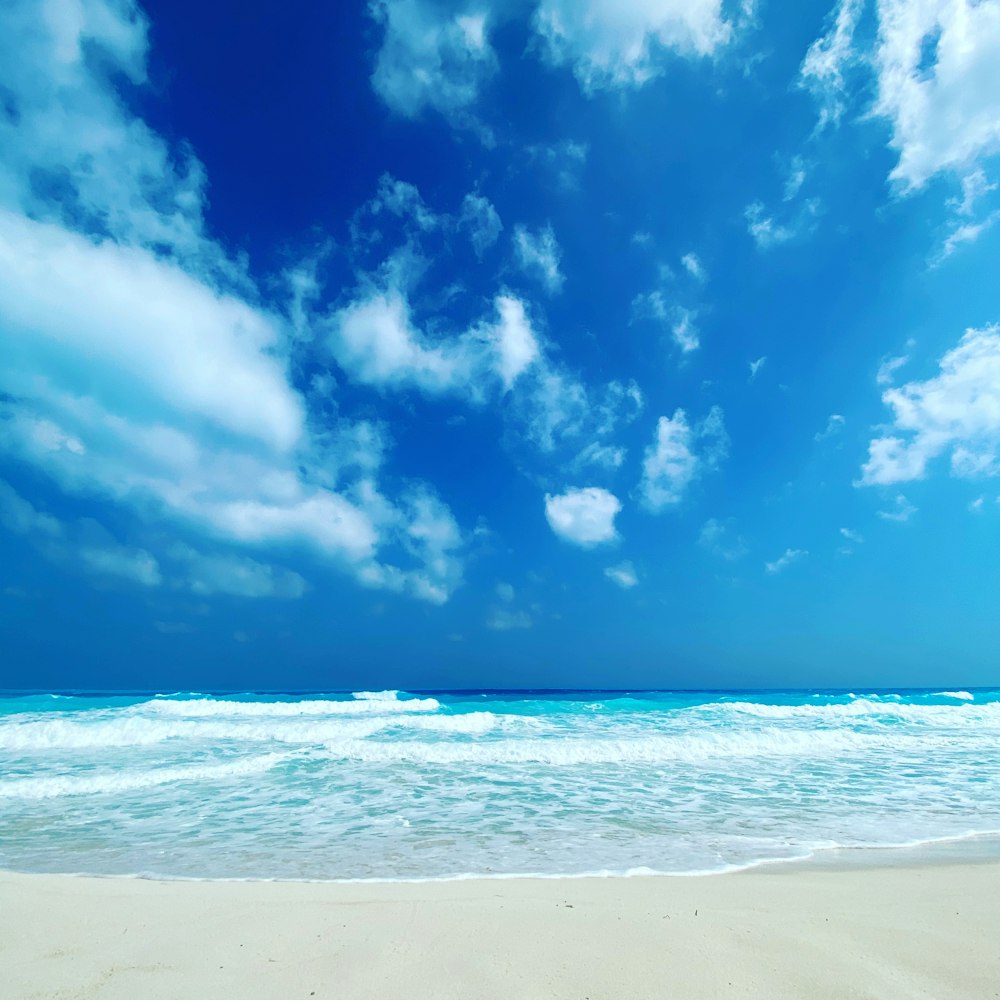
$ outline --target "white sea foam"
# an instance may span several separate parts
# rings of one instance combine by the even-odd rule
[[[460,872],[487,874],[649,871],[692,872],[723,870],[806,855],[822,846],[889,846],[1000,829],[1000,693],[964,692],[757,697],[595,695],[601,701],[493,696],[433,699],[379,691],[358,691],[355,698],[317,695],[300,701],[199,695],[155,699],[89,698],[48,704],[36,699],[0,714],[0,867],[189,875],[337,879],[418,879]]]
[[[469,764],[480,765],[537,764],[558,766],[631,764],[669,765],[678,762],[702,762],[715,759],[774,758],[814,759],[844,754],[869,754],[874,751],[917,753],[928,750],[928,738],[913,734],[890,734],[843,731],[743,731],[698,735],[690,733],[629,739],[588,739],[576,737],[453,743],[416,741],[395,742],[344,740],[326,745],[331,758],[383,763],[403,763],[439,765]]]
[[[895,701],[876,701],[860,698],[849,703],[786,705],[770,704],[759,702],[737,702],[711,703],[697,706],[692,710],[722,715],[737,713],[775,720],[807,718],[834,720],[870,716],[894,717],[911,721],[945,722],[949,725],[973,725],[985,722],[1000,725],[1000,702],[992,702],[979,705],[965,703],[958,705],[939,705],[902,703]]]
[[[958,691],[942,691],[935,694],[936,697],[946,697],[966,701],[974,701],[974,695],[968,691],[960,690]]]
[[[293,758],[291,753],[270,753],[256,757],[241,758],[217,765],[191,765],[132,772],[127,771],[93,775],[69,775],[45,778],[28,778],[0,781],[0,799],[42,799],[55,797],[103,794],[116,794],[185,781],[199,782],[224,780],[262,773]]]
[[[272,717],[253,715],[228,719],[224,716],[207,716],[200,718],[152,718],[135,715],[87,720],[41,718],[0,725],[0,750],[31,750],[147,746],[172,741],[178,742],[235,741],[250,743],[271,741],[283,743],[320,745],[367,738],[385,731],[401,732],[409,729],[443,735],[481,735],[499,727],[511,730],[520,727],[539,728],[535,720],[514,716],[498,716],[488,711],[452,715],[394,715],[382,718],[364,718],[336,717],[325,719],[307,716],[308,721],[286,716]]]

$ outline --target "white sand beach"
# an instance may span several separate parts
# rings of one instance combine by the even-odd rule
[[[1000,997],[1000,863],[840,869],[784,866],[719,876],[481,880],[419,883],[351,884],[196,882],[9,874],[0,875],[0,993],[7,1000],[177,1000],[183,998],[390,1000],[513,1000],[641,1000],[645,998],[867,998],[939,1000]]]

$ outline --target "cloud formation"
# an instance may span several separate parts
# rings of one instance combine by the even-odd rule
[[[614,524],[615,518],[621,509],[621,504],[617,497],[605,489],[597,487],[587,487],[578,489],[568,489],[560,495],[545,495],[545,512],[549,525],[556,534],[565,540],[584,548],[613,542],[618,536]]]
[[[34,4],[14,4],[3,42],[8,94],[19,114],[1,116],[5,156],[0,171],[0,342],[6,361],[0,373],[0,450],[46,474],[64,492],[108,501],[159,532],[197,532],[217,544],[259,550],[278,543],[299,543],[368,586],[390,588],[439,602],[461,581],[460,534],[449,510],[419,484],[409,484],[394,502],[375,483],[385,444],[373,423],[340,419],[317,434],[310,407],[291,374],[292,331],[300,324],[266,308],[243,260],[231,258],[207,233],[203,222],[205,173],[193,157],[172,147],[131,112],[115,91],[122,79],[143,85],[147,50],[147,22],[132,4],[92,0],[79,8],[79,17],[40,18]],[[159,570],[140,555],[128,561],[104,544],[81,547],[89,566],[154,586]],[[379,188],[384,212],[415,211],[415,190],[387,183]],[[402,558],[403,565],[382,558],[387,547]]]
[[[868,461],[863,465],[861,482],[866,485],[886,485],[925,478],[930,462],[943,455],[949,454],[951,473],[959,478],[1000,475],[1000,327],[991,326],[983,329],[966,331],[958,344],[939,360],[940,373],[929,379],[887,389],[881,399],[894,413],[889,431],[870,441]]]
[[[661,416],[658,421],[653,442],[645,451],[642,477],[639,488],[643,505],[652,512],[657,512],[681,502],[692,482],[704,471],[717,467],[728,452],[728,436],[725,430],[723,412],[718,406],[712,408],[705,419],[692,427],[688,422],[685,410],[677,409],[672,417]]]

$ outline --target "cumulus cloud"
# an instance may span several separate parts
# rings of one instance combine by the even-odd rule
[[[516,259],[521,269],[537,278],[549,293],[556,293],[560,291],[564,282],[564,277],[560,270],[561,252],[550,224],[533,234],[524,225],[518,225],[514,231],[514,247]]]
[[[946,170],[965,170],[982,158],[1000,150],[1000,78],[996,71],[996,59],[1000,46],[1000,6],[971,0],[930,0],[916,5],[905,0],[883,0],[879,5],[879,37],[875,55],[879,92],[872,112],[887,119],[892,127],[891,147],[899,153],[899,159],[889,176],[906,190],[920,189],[933,175]]]
[[[804,550],[794,549],[788,548],[780,557],[772,562],[765,562],[765,571],[770,574],[776,574],[781,572],[793,564],[808,556],[808,552]]]
[[[116,88],[145,82],[147,22],[133,4],[90,0],[72,17],[44,18],[31,2],[9,5],[1,45],[7,98],[19,113],[0,117],[4,155],[0,171],[0,391],[0,449],[46,474],[64,491],[112,503],[162,530],[175,524],[225,545],[258,549],[280,542],[298,542],[370,586],[385,586],[436,601],[459,580],[454,561],[456,545],[423,545],[412,535],[425,521],[415,487],[395,501],[382,494],[375,480],[385,447],[370,423],[339,418],[321,430],[291,375],[292,333],[303,324],[266,308],[246,266],[209,237],[204,226],[204,171],[193,157],[167,143],[131,112]],[[81,540],[80,559],[94,569],[153,585],[159,570],[138,551],[126,558],[107,541]],[[382,185],[383,211],[414,211],[418,206],[406,186]],[[301,270],[294,295],[301,313],[314,293],[308,270]],[[384,560],[386,550],[410,556],[402,566]],[[437,521],[455,527],[450,513],[434,508]]]
[[[643,505],[652,512],[658,512],[669,506],[680,503],[692,482],[705,470],[716,468],[728,453],[728,436],[725,430],[722,409],[715,406],[703,421],[693,427],[689,424],[684,410],[678,409],[671,418],[660,416],[653,442],[645,451],[642,477],[639,487]]]
[[[488,392],[490,380],[498,378],[507,390],[540,354],[539,346],[521,301],[509,295],[498,295],[494,303],[498,319],[491,321],[485,320],[457,337],[434,342],[414,325],[407,296],[397,288],[373,291],[349,304],[332,317],[328,344],[339,365],[357,381],[376,386],[415,386],[428,393],[457,392],[478,401]]]
[[[838,0],[829,31],[812,45],[801,67],[801,82],[815,92],[821,104],[819,127],[838,122],[853,94],[848,69],[857,68],[861,93],[868,84],[867,73],[874,75],[876,96],[868,114],[884,119],[890,127],[889,145],[899,157],[889,176],[904,194],[920,189],[935,175],[946,172],[960,179],[975,174],[980,164],[1000,150],[1000,79],[995,71],[996,53],[1000,45],[1000,7],[974,0],[927,0],[918,4],[905,0],[882,0],[876,5],[877,35],[871,47],[854,39],[864,4],[861,0]]]
[[[963,477],[1000,475],[1000,327],[992,326],[979,330],[969,329],[956,346],[940,358],[938,375],[923,381],[914,381],[885,391],[881,399],[894,413],[888,432],[870,441],[868,461],[863,465],[861,483],[868,485],[884,485],[924,478],[930,462],[948,453],[952,475]]]
[[[442,296],[461,295],[461,289],[425,290],[423,263],[432,253],[424,255],[420,232],[410,231],[402,248],[386,251],[387,256],[371,270],[356,262],[357,290],[348,302],[331,313],[312,316],[313,327],[324,331],[328,351],[348,378],[384,391],[414,389],[428,396],[452,395],[475,406],[502,402],[505,443],[518,447],[526,442],[542,453],[563,452],[565,473],[587,464],[620,465],[625,451],[609,439],[642,410],[642,396],[634,382],[589,386],[575,373],[558,361],[527,310],[523,300],[505,291],[494,297],[494,316],[481,318],[463,330],[449,330],[439,308]],[[426,320],[421,317],[427,301],[431,303]],[[482,309],[477,297],[472,310]]]
[[[477,99],[480,86],[496,70],[496,56],[490,44],[487,4],[462,4],[448,8],[431,0],[373,0],[368,9],[384,31],[371,79],[375,91],[390,108],[404,117],[415,118],[428,109],[438,112],[456,123],[472,123],[470,111]]]
[[[589,92],[608,87],[640,86],[662,73],[667,52],[686,57],[705,57],[713,54],[731,38],[732,26],[723,19],[721,0],[620,0],[614,3],[603,0],[541,0],[535,13],[534,28],[544,41],[549,59],[556,65],[569,65],[584,89]]]
[[[586,548],[614,541],[618,536],[614,524],[615,517],[621,511],[621,504],[618,498],[605,489],[597,487],[587,487],[578,489],[569,489],[558,495],[545,494],[545,512],[549,525],[555,533],[567,541]]]

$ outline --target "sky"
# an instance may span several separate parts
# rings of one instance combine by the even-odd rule
[[[761,0],[402,0],[306,5],[192,0],[11,0],[0,20],[0,687],[45,689],[702,688],[988,685],[1000,683],[1000,93],[999,0],[848,0],[776,4]]]

